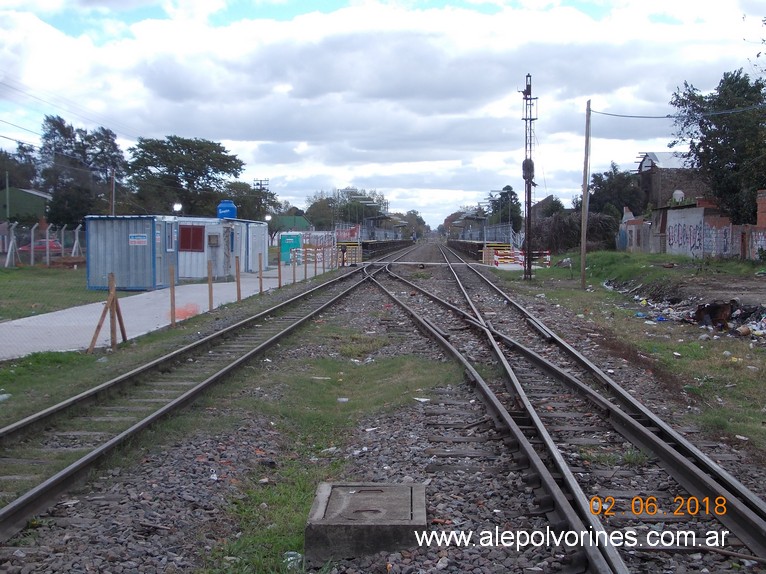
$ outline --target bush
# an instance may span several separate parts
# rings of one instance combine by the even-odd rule
[[[570,251],[580,245],[581,225],[581,213],[576,212],[564,213],[560,212],[534,222],[532,232],[534,250],[549,250],[553,253],[560,253]],[[588,251],[597,250],[615,250],[615,237],[619,228],[619,221],[613,217],[599,213],[589,214],[588,221],[587,247]]]

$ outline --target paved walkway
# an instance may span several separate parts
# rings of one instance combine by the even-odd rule
[[[105,305],[105,301],[11,321],[0,322],[0,361],[18,358],[37,352],[50,351],[81,351],[89,348]],[[128,340],[171,325],[169,288],[120,297],[119,304]],[[205,283],[176,286],[175,290],[177,322],[209,310],[209,286]],[[213,283],[213,308],[237,301],[236,282]],[[240,282],[241,298],[245,298],[260,293],[260,283],[258,274],[241,274]],[[263,273],[263,292],[279,288],[278,269],[274,267]],[[96,344],[98,348],[110,347],[111,342],[108,316],[100,331]],[[313,265],[295,267],[296,282],[301,282],[314,276]],[[293,284],[293,271],[291,267],[282,266],[282,286]],[[118,342],[122,341],[119,327],[117,331]],[[318,274],[323,273],[319,267]]]
[[[0,322],[0,361],[23,357],[36,352],[84,351],[89,348],[106,302],[100,302],[11,321]],[[118,298],[128,339],[132,339],[170,325],[170,289],[161,289]],[[209,286],[205,283],[176,286],[176,320],[180,321],[209,310]],[[214,283],[213,288],[213,308],[237,301],[236,282]],[[259,293],[261,285],[257,274],[241,274],[241,298],[245,298]],[[263,273],[263,292],[279,288],[278,268],[274,267]],[[109,321],[107,317],[100,331],[96,344],[97,349],[109,347],[111,343]],[[314,277],[313,265],[303,266],[298,265],[295,269],[295,280],[299,282]],[[287,286],[293,283],[293,269],[289,266],[282,266],[282,285]],[[522,266],[513,264],[500,265],[503,270],[523,270]],[[119,327],[117,331],[118,342],[122,341]],[[318,267],[317,274],[323,273]]]

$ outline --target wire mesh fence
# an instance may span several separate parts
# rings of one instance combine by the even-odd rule
[[[40,351],[61,351],[83,349],[82,337],[90,342],[109,295],[108,290],[95,283],[88,268],[95,268],[94,261],[88,261],[88,246],[93,256],[104,239],[91,231],[90,245],[84,228],[25,226],[13,223],[0,228],[0,361]],[[231,253],[231,265],[223,274],[213,273],[212,260],[206,262],[207,273],[189,278],[190,256],[209,257],[206,253],[180,252],[180,243],[176,242],[174,252],[156,248],[159,257],[172,258],[173,267],[167,277],[176,277],[176,281],[166,281],[160,288],[151,283],[144,289],[120,289],[116,295],[122,301],[140,299],[147,303],[126,306],[125,322],[129,332],[156,330],[221,306],[310,279],[340,266],[340,254],[330,238],[318,235],[308,237],[302,247],[290,251],[285,262],[280,261],[278,244],[258,253],[251,268],[245,269],[245,262],[240,260],[239,251]],[[131,259],[140,250],[147,251],[147,246],[139,246],[134,253],[124,249],[127,259],[107,270],[123,275],[135,271],[135,261]],[[152,254],[141,260],[142,269],[160,267]],[[237,244],[224,239],[211,248],[223,252]],[[155,242],[151,233],[148,238],[149,249]],[[175,301],[171,299],[169,285],[173,285]],[[146,323],[140,330],[137,323]]]
[[[0,227],[0,253],[4,267],[44,265],[49,266],[74,265],[84,263],[84,257],[85,231],[82,225],[72,228],[50,225],[42,227],[38,224],[27,226],[16,223],[2,223]]]

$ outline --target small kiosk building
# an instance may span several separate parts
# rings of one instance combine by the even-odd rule
[[[88,289],[109,289],[109,273],[114,273],[117,290],[150,290],[167,287],[178,279],[178,253],[177,248],[178,224],[174,216],[86,216],[86,272]],[[175,269],[173,278],[170,274],[171,268]]]

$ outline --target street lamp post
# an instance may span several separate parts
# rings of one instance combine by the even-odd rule
[[[272,241],[271,228],[270,230],[272,217],[269,213],[264,216],[264,220],[266,221],[267,225],[267,232],[269,236],[269,244],[271,245]]]

